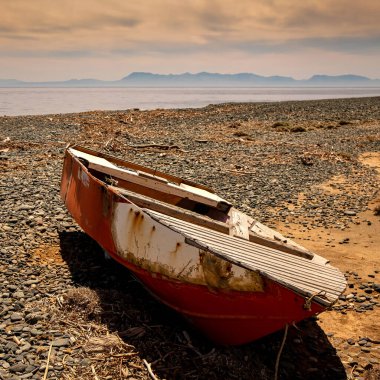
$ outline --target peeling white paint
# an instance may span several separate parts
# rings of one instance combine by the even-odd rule
[[[183,282],[231,290],[250,291],[263,291],[263,283],[261,277],[257,273],[245,269],[220,258],[193,245],[186,243],[184,235],[158,222],[136,206],[129,203],[115,203],[112,225],[112,235],[118,254],[126,260],[154,274],[157,273]]]

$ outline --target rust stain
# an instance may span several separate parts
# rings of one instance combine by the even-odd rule
[[[190,260],[178,273],[178,269],[168,264],[164,264],[141,257],[137,257],[130,251],[128,251],[125,258],[130,262],[135,265],[150,272],[154,276],[159,275],[168,278],[199,285],[205,285],[214,291],[219,289],[239,291],[260,292],[264,292],[264,281],[260,274],[246,269],[243,274],[239,276],[234,275],[233,269],[234,265],[217,257],[210,253],[205,251],[200,251],[200,264],[192,264]]]
[[[144,217],[142,213],[138,211],[135,211],[131,218],[132,232],[131,230],[132,234],[142,233],[139,231],[143,222]]]
[[[197,249],[191,255],[187,248],[187,244],[173,237],[171,238],[172,244],[165,244],[167,250],[162,253],[158,247],[156,252],[151,252],[151,245],[152,237],[160,230],[157,225],[150,225],[150,218],[145,217],[143,211],[130,208],[126,213],[126,221],[127,229],[125,232],[125,242],[123,246],[123,251],[119,251],[119,255],[132,264],[151,273],[152,276],[158,276],[187,283],[206,286],[212,291],[223,290],[248,291],[264,292],[264,283],[262,277],[257,273],[244,269],[221,258],[205,250]],[[160,236],[159,240],[164,238]]]
[[[200,261],[203,271],[205,280],[208,285],[213,288],[225,288],[229,287],[228,279],[233,276],[231,269],[233,264],[221,259],[210,253],[206,251],[200,251]]]
[[[158,274],[164,277],[171,278],[175,278],[175,268],[169,265],[164,264],[157,262],[153,262],[152,260],[141,257],[136,257],[132,252],[128,251],[126,257],[128,261],[137,266],[150,272],[154,276]]]
[[[232,289],[239,291],[262,292],[264,292],[264,280],[262,276],[257,272],[252,271],[248,270],[245,270],[244,276],[231,278],[229,282]]]
[[[239,276],[236,276],[233,271],[233,265],[229,262],[218,257],[206,251],[200,250],[200,262],[203,270],[205,282],[212,288],[228,289],[242,291],[247,291],[264,292],[264,283],[262,277],[256,272],[245,270],[243,275]]]
[[[137,254],[140,248],[139,245],[139,236],[141,240],[141,236],[142,238],[144,231],[143,232],[143,227],[142,225],[144,221],[144,217],[140,211],[134,211],[133,212],[132,207],[127,215],[127,216],[130,227],[129,231],[127,232],[128,236],[128,247],[134,247],[135,247],[136,251]]]
[[[170,252],[171,257],[174,259],[178,252],[181,247],[181,243],[179,242],[177,242],[173,251]]]

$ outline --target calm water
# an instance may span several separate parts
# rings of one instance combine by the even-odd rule
[[[0,115],[25,115],[46,114],[67,113],[94,110],[123,110],[133,108],[148,109],[201,107],[211,104],[230,102],[258,102],[267,101],[271,102],[289,100],[304,100],[338,98],[376,96],[380,96],[380,88],[0,88]]]

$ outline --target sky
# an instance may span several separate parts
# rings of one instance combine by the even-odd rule
[[[380,0],[101,0],[0,0],[0,78],[34,81],[65,80],[75,78],[94,78],[106,80],[117,80],[137,70],[164,74],[203,71],[225,73],[249,72],[261,75],[282,75],[300,79],[308,78],[314,74],[338,75],[351,73],[380,79]]]

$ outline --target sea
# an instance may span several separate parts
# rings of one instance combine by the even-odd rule
[[[137,108],[142,110],[178,108],[198,108],[213,104],[236,102],[274,102],[296,100],[308,100],[359,97],[380,96],[380,87],[356,87],[352,88],[344,87],[302,87],[220,88],[131,88],[0,88],[0,116],[34,115],[45,114],[73,113],[77,112],[99,110],[124,110]]]

